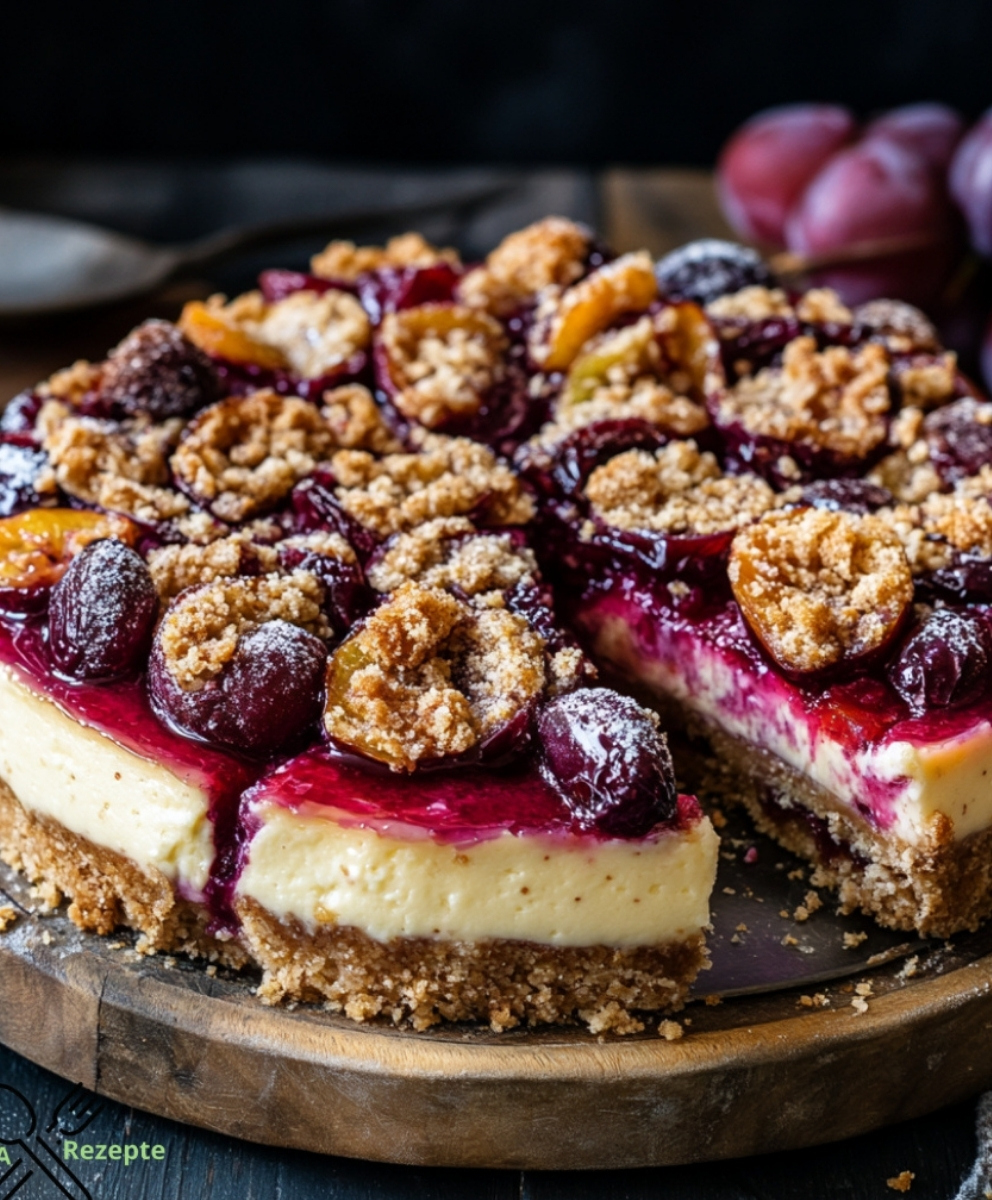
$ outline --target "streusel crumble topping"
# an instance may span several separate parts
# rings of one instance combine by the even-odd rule
[[[653,453],[636,449],[615,456],[592,473],[584,491],[596,514],[609,524],[622,529],[643,529],[676,534],[706,534],[739,528],[774,507],[777,499],[767,483],[755,475],[723,476],[713,454],[700,452],[693,441],[672,441]]]
[[[408,533],[398,535],[387,547],[383,555],[368,568],[368,580],[379,592],[392,592],[409,580],[430,588],[457,588],[466,595],[471,596],[494,591],[501,592],[523,581],[532,581],[538,566],[530,548],[515,545],[507,533],[478,533],[466,518],[441,518],[427,522]]]
[[[895,373],[904,404],[929,409],[944,404],[954,396],[957,382],[957,356],[952,352],[946,352],[936,357],[917,356],[898,368]]]
[[[234,654],[240,637],[270,621],[283,620],[319,637],[328,637],[330,632],[321,610],[324,595],[322,585],[307,571],[296,571],[289,575],[266,575],[250,578],[220,578],[180,596],[165,612],[158,635],[168,671],[184,691],[195,691],[220,674]]]
[[[420,442],[420,453],[389,454],[379,459],[364,451],[339,451],[330,462],[338,484],[335,494],[346,511],[362,524],[383,536],[404,531],[433,518],[476,514],[487,524],[517,524],[526,522],[533,514],[533,502],[511,470],[483,445],[464,438],[425,435]]]
[[[390,377],[397,390],[393,400],[400,413],[433,429],[448,418],[470,415],[478,410],[484,395],[501,376],[503,355],[508,344],[501,325],[486,313],[456,305],[427,304],[386,315],[380,329],[380,342],[388,361]]]
[[[992,467],[986,466],[975,476],[960,480],[952,493],[932,493],[917,503],[906,503],[880,510],[877,516],[900,538],[915,575],[944,568],[953,560],[955,551],[992,559]]]
[[[116,422],[66,415],[66,408],[61,402],[52,400],[45,403],[39,416],[38,426],[57,483],[68,494],[82,501],[150,521],[173,518],[189,511],[189,500],[170,487],[168,456],[179,437],[183,422],[173,419],[156,426],[141,422]]]
[[[364,627],[340,646],[329,664],[325,723],[329,736],[389,764],[395,770],[413,770],[421,760],[463,753],[505,723],[541,692],[545,685],[544,642],[521,617],[500,609],[478,612],[446,591],[407,582],[369,617]]]
[[[311,259],[311,272],[321,278],[351,282],[369,271],[387,268],[430,267],[442,262],[457,266],[461,262],[455,249],[434,247],[418,233],[411,232],[391,238],[385,246],[358,246],[347,240],[332,241],[326,248]]]
[[[170,463],[177,478],[217,516],[226,521],[238,522],[263,512],[284,497],[298,481],[311,474],[319,462],[326,461],[335,448],[334,434],[315,405],[295,397],[285,397],[270,391],[260,391],[241,398],[230,398],[203,411],[189,425]]]
[[[748,432],[791,441],[803,441],[846,457],[864,457],[884,441],[887,431],[886,416],[891,406],[887,382],[889,359],[882,345],[870,344],[853,353],[845,347],[835,346],[818,353],[813,337],[800,337],[786,345],[782,368],[766,368],[742,379],[720,400],[720,412],[724,422],[739,421]]]
[[[360,448],[381,454],[399,450],[401,443],[383,419],[382,412],[368,388],[359,384],[351,384],[324,391],[322,415],[333,435],[335,444],[342,449]]]
[[[746,287],[737,292],[717,298],[705,306],[708,315],[718,320],[735,322],[761,320],[773,317],[792,317],[796,313],[784,290],[755,285]]]
[[[349,293],[332,289],[322,293],[303,290],[273,304],[263,306],[259,318],[243,322],[250,335],[263,343],[278,347],[291,367],[304,378],[316,378],[334,370],[367,346],[371,337],[371,323],[359,301]]]
[[[895,534],[879,519],[813,508],[772,512],[735,535],[728,572],[733,591],[749,624],[777,663],[788,670],[803,672],[821,669],[878,648],[890,638],[914,598],[910,566]]]

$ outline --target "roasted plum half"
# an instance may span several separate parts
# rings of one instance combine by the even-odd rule
[[[328,632],[321,610],[323,592],[318,580],[304,571],[285,577],[268,576],[221,580],[185,591],[168,607],[156,632],[149,663],[148,685],[153,708],[166,723],[197,739],[258,756],[270,756],[312,737],[320,712],[327,651],[323,636]]]
[[[909,706],[915,717],[932,711],[958,707],[974,702],[987,694],[992,683],[992,628],[987,611],[963,609],[940,608],[928,612],[911,632],[887,672],[890,683]]]
[[[408,581],[387,598],[333,654],[328,665],[324,725],[329,742],[337,752],[375,763],[401,773],[486,763],[493,766],[519,755],[529,742],[532,712],[546,685],[545,642],[524,617],[501,608],[478,609],[448,591]]]
[[[53,661],[61,672],[77,679],[104,681],[124,676],[144,668],[159,607],[159,595],[144,559],[118,539],[102,539],[87,544],[73,560],[52,590],[49,602],[49,646]]]
[[[733,594],[750,629],[769,657],[788,676],[805,681],[871,662],[882,656],[900,633],[911,610],[914,580],[900,541],[878,518],[815,508],[802,508],[769,513],[737,534],[731,549],[729,573]]]
[[[677,789],[671,756],[655,715],[640,707],[634,700],[604,688],[584,688],[550,700],[538,713],[536,723],[542,774],[563,797],[579,825],[609,837],[636,838],[647,836],[657,826],[670,823],[678,816]]]
[[[814,338],[805,336],[793,339],[785,348],[781,365],[765,367],[710,396],[710,414],[724,442],[728,464],[760,474],[780,488],[817,478],[862,474],[885,452],[892,406],[889,382],[890,358],[883,346],[871,342],[854,350],[838,345],[820,351]]]
[[[44,611],[48,604],[51,589],[61,579],[72,560],[86,545],[100,539],[113,538],[127,546],[135,545],[140,528],[125,517],[76,509],[52,508],[31,510],[0,520],[0,613],[10,616],[23,616]]]

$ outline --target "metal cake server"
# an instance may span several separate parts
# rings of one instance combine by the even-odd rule
[[[189,274],[246,251],[309,236],[360,235],[363,231],[437,215],[461,218],[509,193],[515,185],[509,181],[481,188],[476,186],[421,202],[299,218],[225,230],[186,244],[161,246],[70,218],[0,208],[0,319],[13,319],[76,311],[142,295],[183,274]]]

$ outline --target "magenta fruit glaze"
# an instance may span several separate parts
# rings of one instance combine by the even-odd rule
[[[342,822],[404,837],[429,837],[441,843],[470,844],[498,836],[505,831],[515,834],[579,835],[602,841],[610,835],[587,829],[558,794],[541,776],[533,763],[502,772],[468,769],[406,776],[384,771],[374,774],[335,760],[324,749],[312,749],[271,772],[245,794],[243,805],[247,813],[262,801],[277,804],[309,816],[325,813]],[[670,824],[655,824],[653,835],[690,827],[702,817],[696,798],[682,796],[673,810]]]

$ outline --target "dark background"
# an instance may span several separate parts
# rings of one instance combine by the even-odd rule
[[[300,155],[353,161],[710,164],[725,137],[752,112],[768,105],[801,100],[841,100],[863,113],[914,100],[943,99],[973,117],[991,102],[992,5],[986,0],[835,0],[828,4],[785,0],[715,3],[698,0],[169,0],[153,4],[143,0],[21,0],[4,5],[0,22],[0,157],[69,156],[128,158]]]

